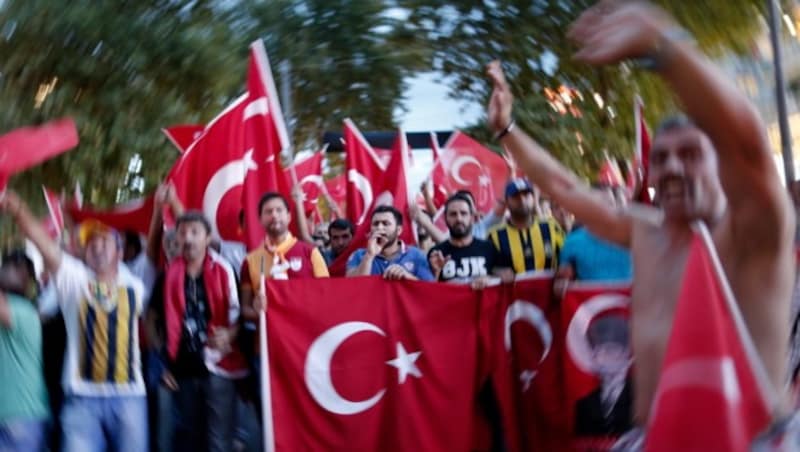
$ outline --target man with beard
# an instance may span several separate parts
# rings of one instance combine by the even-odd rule
[[[95,220],[87,220],[79,226],[79,241],[84,250],[83,262],[62,251],[58,243],[54,242],[27,206],[15,193],[6,192],[2,200],[2,208],[15,222],[23,234],[35,244],[42,256],[46,268],[51,274],[67,330],[67,354],[63,370],[65,401],[60,417],[63,434],[62,449],[66,451],[139,451],[147,449],[148,430],[144,382],[142,377],[137,320],[144,310],[142,281],[127,272],[119,272],[122,253],[122,241],[118,232]]]
[[[523,170],[555,201],[576,215],[576,219],[604,239],[631,249],[634,268],[631,327],[634,362],[634,421],[641,426],[648,423],[694,233],[692,227],[707,226],[745,324],[775,392],[786,387],[789,304],[796,270],[793,243],[795,217],[788,195],[779,182],[764,124],[755,109],[737,89],[680,35],[686,36],[669,16],[651,5],[638,2],[604,2],[582,14],[569,33],[580,44],[576,60],[595,65],[610,64],[632,59],[646,61],[670,86],[690,117],[667,121],[658,129],[652,144],[648,185],[655,187],[660,210],[635,205],[623,210],[612,207],[521,130],[513,127],[511,116],[513,97],[498,61],[490,64],[487,72],[495,87],[488,108],[489,123]],[[627,435],[635,443],[642,437],[641,431]],[[786,407],[775,407],[777,417],[786,412]],[[775,399],[787,401],[785,394],[777,393]]]
[[[506,203],[511,217],[506,224],[490,232],[489,238],[499,252],[500,258],[500,265],[511,267],[516,274],[542,270],[555,270],[558,266],[558,254],[563,242],[563,230],[552,217],[536,218],[536,200],[533,187],[526,179],[515,179],[508,183],[505,192]]]
[[[329,244],[329,249],[322,252],[327,265],[329,265],[350,245],[355,231],[354,225],[348,219],[338,218],[329,224],[328,228]]]
[[[421,280],[430,281],[434,279],[424,254],[417,247],[407,246],[398,238],[402,232],[402,215],[395,207],[384,205],[374,208],[371,217],[371,228],[366,248],[357,249],[349,258],[347,264],[347,276],[356,276],[379,275],[391,280]]]
[[[263,245],[249,253],[242,264],[240,289],[242,298],[243,316],[248,320],[257,321],[259,312],[265,308],[266,302],[260,284],[262,272],[265,278],[284,279],[319,277],[329,277],[328,270],[320,251],[312,244],[301,241],[292,235],[288,229],[290,221],[289,202],[281,195],[270,191],[261,198],[258,208],[261,223],[267,232]]]
[[[228,451],[232,449],[233,425],[236,398],[234,380],[246,375],[246,363],[235,342],[240,311],[236,282],[233,271],[222,257],[209,248],[211,240],[211,225],[201,212],[187,212],[176,220],[176,228],[182,250],[167,266],[164,288],[164,309],[166,328],[166,344],[169,366],[162,379],[173,392],[173,404],[176,415],[173,450]]]
[[[438,281],[460,283],[472,283],[473,288],[481,288],[485,286],[489,276],[493,274],[497,266],[498,260],[498,253],[495,247],[488,241],[473,237],[474,214],[471,202],[465,195],[457,194],[450,197],[445,203],[444,209],[445,219],[449,232],[449,239],[433,247],[428,254],[428,261],[432,271]]]

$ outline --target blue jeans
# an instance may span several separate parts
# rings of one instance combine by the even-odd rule
[[[47,422],[43,420],[30,419],[0,422],[0,452],[14,452],[18,451],[33,452],[39,452],[44,450],[46,433]]]
[[[60,416],[63,434],[62,448],[63,452],[103,452],[107,451],[124,452],[143,452],[148,450],[148,435],[147,404],[145,396],[126,396],[88,397],[71,395],[67,397]]]

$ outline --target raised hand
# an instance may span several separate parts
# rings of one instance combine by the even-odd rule
[[[606,0],[585,11],[570,28],[568,36],[579,44],[580,50],[573,56],[578,60],[597,65],[614,63],[629,59],[649,56],[658,58],[663,51],[662,46],[667,31],[676,27],[670,18],[662,10],[643,2],[627,2]]]
[[[513,96],[507,83],[499,60],[494,60],[487,67],[487,74],[493,85],[493,90],[487,110],[489,126],[496,132],[500,132],[508,126],[511,120],[511,116],[513,101]]]

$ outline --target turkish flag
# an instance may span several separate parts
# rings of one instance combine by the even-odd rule
[[[440,156],[441,150],[438,144],[438,140],[435,132],[430,132],[431,144],[431,148],[433,156],[433,168],[429,177],[431,183],[431,187],[433,191],[432,198],[434,204],[437,209],[443,206],[452,191],[448,183],[449,181]]]
[[[40,126],[20,128],[0,136],[0,189],[4,189],[9,177],[14,175],[75,147],[78,143],[78,136],[75,124],[72,119],[63,119],[50,122]]]
[[[284,172],[281,163],[281,153],[291,146],[278,98],[267,54],[262,41],[258,39],[251,46],[247,85],[250,98],[250,106],[245,116],[246,121],[244,128],[245,149],[253,152],[253,159],[256,166],[253,171],[248,171],[245,177],[242,196],[242,204],[245,213],[244,218],[245,240],[249,250],[262,245],[264,237],[264,229],[260,222],[260,213],[258,209],[259,199],[267,192],[278,192],[291,201],[291,185]],[[295,228],[297,223],[291,222],[291,229]]]
[[[376,196],[381,190],[390,160],[397,154],[379,154],[366,140],[356,126],[349,118],[344,121],[345,171],[347,177],[346,216],[357,226],[362,225],[367,219]]]
[[[295,161],[293,166],[298,183],[303,191],[304,197],[304,213],[307,215],[313,212],[316,208],[319,196],[325,194],[326,190],[325,182],[322,175],[322,163],[325,150],[327,143],[325,148],[300,161]],[[284,177],[289,180],[293,177],[290,173],[291,169],[286,169]]]
[[[80,208],[74,203],[67,207],[67,211],[76,224],[89,219],[95,219],[121,232],[131,230],[143,235],[148,234],[154,207],[154,196],[152,195],[145,198],[135,200],[125,203],[116,205],[111,209],[102,211],[88,208],[84,209]]]
[[[347,182],[344,172],[332,178],[325,180],[325,186],[330,198],[336,205],[340,213],[343,212],[346,199],[347,187]]]
[[[310,279],[300,284],[290,281],[268,280],[267,285],[268,313],[267,317],[273,423],[277,451],[325,450],[330,451],[467,451],[472,447],[473,416],[478,380],[479,316],[481,298],[470,287],[418,282],[388,282],[376,277],[361,277],[356,283],[349,279]]]
[[[563,411],[573,450],[584,451],[609,450],[620,435],[632,427],[632,382],[630,378],[630,367],[632,360],[629,330],[630,306],[630,284],[582,283],[573,283],[569,287],[561,303],[562,333],[564,338],[563,375],[565,405]]]
[[[753,440],[769,426],[775,404],[775,393],[753,344],[723,272],[707,230],[703,228],[693,239],[676,308],[672,329],[650,417],[645,449],[649,451],[704,451],[709,450],[750,451]]]
[[[504,197],[504,190],[509,177],[508,167],[501,156],[485,147],[459,130],[455,130],[439,153],[442,166],[447,172],[448,181],[446,185],[453,191],[461,189],[469,190],[475,198],[477,211],[484,213],[491,211],[497,199]]]
[[[275,90],[264,86],[272,81],[263,68],[266,56],[259,40],[251,46],[251,56],[248,68],[247,92],[237,99],[207,125],[200,136],[186,150],[173,167],[168,177],[174,185],[179,198],[187,209],[201,210],[211,222],[213,231],[226,241],[246,241],[251,248],[262,242],[264,231],[258,220],[257,208],[260,197],[267,191],[277,191],[288,197],[289,189],[280,166],[280,151],[288,145],[288,137],[278,131],[283,123],[276,96],[266,94]],[[239,224],[240,212],[244,212],[245,226],[245,236]]]
[[[643,111],[643,101],[637,96],[635,100],[634,109],[634,114],[636,137],[633,170],[629,175],[628,187],[635,188],[635,179],[637,172],[641,178],[641,189],[637,201],[649,204],[651,204],[652,200],[648,189],[649,187],[649,157],[651,145],[651,141]]]
[[[375,207],[382,205],[392,205],[401,212],[403,218],[402,229],[399,239],[408,245],[417,244],[415,226],[408,214],[409,201],[407,180],[408,162],[408,145],[405,132],[400,129],[395,140],[391,158],[387,167],[381,178],[375,182],[377,196],[375,196],[364,215],[367,219]],[[367,220],[356,226],[356,231],[350,244],[329,267],[329,271],[332,276],[343,276],[346,272],[346,261],[355,250],[366,246],[367,240],[371,227],[370,221]]]
[[[495,359],[491,373],[493,385],[499,404],[510,451],[532,451],[563,450],[568,436],[565,425],[563,395],[564,388],[561,367],[561,351],[563,347],[563,336],[559,327],[559,305],[551,300],[552,280],[550,273],[517,280],[514,284],[503,287],[504,293],[499,310],[491,310],[485,314],[489,328],[487,336],[489,355]]]
[[[195,141],[201,136],[205,127],[201,125],[190,124],[192,125],[178,125],[162,129],[162,131],[165,135],[181,153],[185,152],[191,145]]]

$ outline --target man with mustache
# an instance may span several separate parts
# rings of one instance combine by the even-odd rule
[[[415,247],[406,245],[398,238],[402,232],[402,215],[395,207],[384,205],[374,208],[371,217],[371,228],[366,248],[357,249],[349,258],[347,264],[347,276],[382,275],[385,279],[396,280],[421,280],[430,281],[434,280],[427,261],[422,251]]]
[[[233,270],[225,260],[211,249],[211,225],[201,212],[190,211],[176,219],[176,228],[182,253],[169,262],[164,285],[164,310],[166,329],[166,345],[170,368],[162,378],[173,391],[173,404],[177,415],[173,445],[176,450],[229,451],[232,447],[236,396],[234,379],[244,377],[247,372],[246,363],[235,342],[240,311],[236,282]]]
[[[793,241],[795,219],[793,209],[775,168],[764,124],[749,101],[683,38],[674,21],[658,8],[639,2],[604,2],[582,14],[569,33],[580,47],[575,59],[595,66],[635,59],[645,62],[669,84],[689,116],[665,122],[657,131],[651,150],[648,185],[655,187],[660,211],[635,205],[623,211],[613,208],[514,124],[511,117],[513,97],[498,61],[489,65],[488,74],[495,87],[488,108],[489,124],[523,170],[550,197],[576,215],[576,219],[604,239],[631,249],[634,267],[631,328],[634,357],[634,422],[645,426],[653,402],[693,235],[692,224],[699,221],[707,224],[747,328],[775,390],[786,387],[789,304],[795,272]]]
[[[242,264],[240,288],[242,298],[243,314],[247,320],[257,321],[259,312],[266,306],[266,301],[260,287],[262,270],[266,279],[289,279],[317,277],[328,277],[329,273],[323,257],[318,248],[312,244],[301,241],[292,235],[288,228],[291,219],[288,200],[278,193],[270,192],[263,195],[258,207],[261,223],[267,232],[263,245],[249,253]]]

